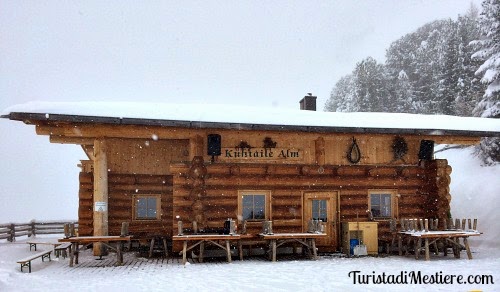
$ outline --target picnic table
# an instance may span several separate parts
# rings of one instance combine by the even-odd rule
[[[415,243],[415,258],[418,259],[421,251],[425,250],[425,260],[429,262],[430,258],[429,246],[433,245],[437,246],[436,242],[440,240],[450,244],[453,248],[454,254],[456,258],[460,258],[460,250],[465,249],[468,255],[468,259],[472,259],[472,255],[468,241],[468,237],[481,235],[481,233],[475,230],[443,230],[439,231],[402,231],[398,232],[399,237],[398,244],[399,254],[402,255],[402,249],[403,241],[406,237],[408,239],[408,243],[413,240]],[[447,256],[447,250],[445,246],[444,251],[444,255]],[[458,241],[461,237],[463,240],[463,245]],[[422,247],[422,241],[424,241],[424,247]]]
[[[78,264],[79,249],[79,245],[84,244],[97,243],[101,243],[111,249],[116,251],[117,257],[117,264],[121,265],[123,262],[122,246],[124,242],[130,241],[132,237],[130,236],[82,236],[78,237],[74,237],[64,238],[57,240],[60,242],[70,242],[72,245],[72,252],[70,252],[70,261],[69,266],[72,267],[73,263]],[[112,246],[111,243],[115,243],[115,246]]]
[[[183,260],[183,264],[186,264],[187,260],[187,251],[188,251],[198,246],[200,247],[199,252],[199,262],[203,262],[203,259],[205,243],[209,243],[226,251],[227,262],[232,262],[230,247],[231,241],[239,241],[241,237],[239,234],[193,234],[191,235],[177,235],[172,237],[173,241],[183,241],[183,248],[182,252]],[[223,241],[226,243],[224,245],[220,244],[219,241]],[[188,242],[192,242],[192,245],[188,246]],[[242,254],[240,250],[240,260]]]
[[[270,258],[274,263],[276,260],[276,252],[278,247],[287,243],[296,242],[306,247],[308,251],[310,257],[315,260],[317,259],[317,252],[316,248],[315,239],[320,238],[326,237],[326,233],[310,233],[283,233],[263,234],[259,234],[260,237],[265,240],[269,243]]]

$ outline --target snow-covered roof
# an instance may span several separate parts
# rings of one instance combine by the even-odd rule
[[[409,134],[442,135],[493,136],[500,136],[500,119],[464,117],[441,115],[424,115],[397,113],[372,113],[362,112],[352,113],[322,112],[276,108],[225,105],[219,104],[182,104],[160,103],[126,102],[30,102],[12,106],[6,109],[1,113],[2,117],[14,120],[29,121],[39,120],[123,124],[174,126],[197,128],[219,128],[325,132],[403,133]]]

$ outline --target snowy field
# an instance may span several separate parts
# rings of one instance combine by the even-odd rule
[[[224,262],[195,263],[184,266],[178,263],[153,263],[141,258],[136,259],[133,253],[125,254],[125,262],[135,260],[135,264],[118,267],[99,267],[77,266],[73,268],[68,267],[69,259],[55,259],[51,262],[41,262],[40,258],[33,262],[32,273],[21,273],[19,265],[15,262],[31,253],[24,237],[13,243],[0,240],[0,291],[161,291],[399,291],[405,289],[413,291],[469,291],[473,290],[500,291],[500,247],[498,247],[499,221],[498,215],[500,166],[482,168],[471,154],[471,149],[464,150],[449,150],[438,155],[447,158],[453,167],[451,192],[453,196],[452,207],[453,216],[479,219],[478,229],[485,233],[481,236],[470,238],[474,260],[468,260],[464,251],[460,259],[456,259],[451,255],[445,258],[441,256],[433,256],[429,262],[411,257],[390,256],[386,257],[344,258],[328,256],[322,256],[317,262],[304,259],[273,262],[262,260],[233,261],[230,265]],[[354,270],[363,275],[389,276],[393,278],[402,274],[410,281],[411,272],[419,273],[423,276],[437,275],[443,277],[463,276],[465,280],[470,276],[492,276],[494,284],[433,284],[354,284],[354,277],[348,275]],[[81,264],[95,261],[88,250],[82,253]]]

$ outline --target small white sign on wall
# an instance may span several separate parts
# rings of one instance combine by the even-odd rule
[[[106,212],[107,210],[107,202],[95,202],[95,206],[94,211],[99,212]]]

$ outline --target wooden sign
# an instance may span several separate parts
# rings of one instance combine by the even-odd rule
[[[253,160],[260,161],[267,160],[265,161],[278,160],[291,160],[298,161],[303,160],[303,150],[299,149],[291,148],[238,148],[232,147],[230,148],[222,148],[221,155],[218,160],[230,161],[241,160],[255,161]]]

